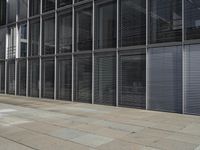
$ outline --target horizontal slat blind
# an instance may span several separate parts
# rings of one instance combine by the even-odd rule
[[[181,113],[182,111],[182,56],[181,47],[176,46],[178,47],[170,47],[154,48],[148,49],[148,73],[147,86],[148,90],[147,95],[148,109],[154,110],[158,110],[172,112],[177,112]]]
[[[200,115],[200,45],[192,45],[190,46],[186,46],[186,48],[184,52],[184,67],[185,65],[184,72],[185,83],[184,85],[185,103],[185,113],[192,114],[196,114]]]

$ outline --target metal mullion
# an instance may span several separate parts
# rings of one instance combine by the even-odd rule
[[[117,36],[116,41],[117,39],[116,44],[117,42],[116,57],[116,105],[118,108],[119,104],[119,0],[117,0],[117,35],[116,33]]]
[[[185,74],[185,63],[184,65],[185,61],[184,53],[185,49],[184,45],[185,37],[185,19],[184,15],[185,9],[184,11],[185,7],[184,1],[186,0],[182,0],[182,113],[185,114],[185,78],[184,80]]]
[[[74,102],[74,70],[75,72],[74,67],[74,60],[75,62],[74,57],[74,43],[75,45],[74,40],[74,29],[75,31],[74,27],[75,23],[74,24],[75,20],[75,11],[74,6],[75,0],[73,0],[72,8],[73,6],[72,11],[72,82],[71,97],[71,101]]]
[[[93,4],[91,5],[93,5],[92,9],[93,13],[92,18],[92,104],[94,104],[94,97],[95,99],[94,94],[94,84],[95,80],[94,82],[95,78],[94,79],[95,76],[95,72],[94,68],[95,70],[94,63],[95,65],[95,60],[93,59],[95,59],[94,55],[95,43],[95,32],[94,34],[95,26],[95,5],[94,0],[93,0]]]
[[[5,60],[5,94],[7,94],[7,60]]]
[[[57,11],[55,11],[55,49],[54,64],[54,100],[56,100],[57,94],[56,96],[57,90],[57,59],[56,55],[57,51]],[[57,0],[55,2],[55,6],[57,10]]]
[[[148,28],[149,22],[149,5],[148,0],[146,0],[146,110],[148,110],[148,75],[149,77],[148,68],[148,40],[149,32],[148,34],[149,30]]]

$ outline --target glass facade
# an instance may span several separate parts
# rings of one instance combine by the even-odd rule
[[[0,93],[11,94],[42,98],[46,98],[89,103],[110,105],[145,109],[180,113],[195,114],[200,114],[200,106],[198,102],[198,87],[199,71],[198,67],[199,61],[198,53],[200,41],[200,17],[199,4],[199,0],[76,0],[1,0],[0,7]]]

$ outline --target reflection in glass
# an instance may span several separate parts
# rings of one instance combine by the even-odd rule
[[[47,12],[48,11],[56,9],[55,8],[55,0],[42,0],[42,8],[43,12]]]
[[[8,0],[7,4],[8,10],[8,15],[7,13],[8,19],[8,23],[11,23],[16,22],[16,18],[17,6],[17,0]]]
[[[0,63],[0,93],[4,93],[5,91],[5,63],[6,62],[2,61]]]
[[[121,0],[120,14],[120,36],[120,45],[123,46],[143,45],[146,43],[146,0]]]
[[[184,17],[185,21],[185,39],[188,40],[195,39],[199,39],[200,37],[200,1],[198,0],[185,0],[185,19]]]
[[[27,8],[28,0],[18,0],[18,19],[21,20],[19,19],[23,19],[27,18]],[[33,0],[31,1],[36,1],[34,0]]]
[[[63,6],[72,4],[72,0],[57,0],[58,6],[59,7],[63,7]]]
[[[62,100],[66,100],[70,101],[71,99],[71,92],[72,76],[72,64],[71,59],[59,59],[57,63],[57,70],[58,68],[57,73],[57,98]]]
[[[92,7],[84,7],[81,9],[76,11],[76,29],[75,31],[76,35],[76,50],[79,51],[88,50],[92,50]]]
[[[157,43],[170,42],[174,42],[181,41],[182,39],[182,0],[150,0],[150,5],[149,9],[150,21],[150,43]]]
[[[0,28],[0,59],[5,59],[5,55],[6,43],[6,28],[2,28],[1,30]]]
[[[70,12],[66,13],[63,13],[58,15],[58,49],[57,53],[64,53],[71,52],[72,50],[72,13]]]
[[[16,54],[16,27],[10,27],[8,30],[8,42],[7,53],[7,57],[8,59],[13,58],[15,58]]]
[[[75,101],[90,103],[91,103],[92,98],[91,95],[92,97],[91,91],[92,93],[92,62],[91,57],[87,57],[83,58],[79,57],[76,57],[75,62]]]
[[[116,105],[116,60],[115,56],[96,56],[95,59],[95,90],[94,88],[95,94],[94,92],[95,98],[95,103],[98,104]]]
[[[40,0],[29,0],[30,5],[29,3],[30,11],[29,9],[30,13],[30,16],[32,16],[40,14]]]
[[[145,54],[138,54],[132,55],[134,54],[129,54],[120,57],[120,80],[119,97],[120,95],[119,101],[119,105],[124,106],[134,107],[139,108],[146,108],[146,62],[146,58]]]
[[[27,24],[24,24],[20,25],[20,37],[19,35],[20,46],[19,44],[20,48],[19,46],[20,52],[20,56],[22,57],[26,57],[27,55]]]
[[[54,54],[55,52],[55,22],[54,17],[52,18],[47,18],[43,20],[43,33],[42,31],[43,36],[42,38],[43,40],[42,45],[43,43],[42,48],[42,55]]]
[[[96,37],[95,41],[96,43],[96,47],[97,49],[108,48],[115,48],[116,46],[116,35],[117,19],[116,15],[117,15],[116,5],[116,1],[114,0],[111,1],[107,3],[97,4],[96,5],[96,13],[95,17],[96,21]]]
[[[1,0],[0,3],[0,25],[5,25],[6,23],[6,0]]]
[[[7,64],[7,93],[10,94],[15,94],[15,61],[11,60],[13,61],[8,61]]]

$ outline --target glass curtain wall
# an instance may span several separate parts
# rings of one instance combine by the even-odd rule
[[[58,40],[57,42],[58,46],[57,53],[65,53],[72,52],[72,14],[71,10],[68,11],[59,13],[58,16],[58,30],[57,34],[58,36]]]
[[[8,10],[8,16],[7,14],[8,18],[8,23],[11,23],[16,22],[16,18],[17,8],[17,0],[8,0],[7,4]]]
[[[55,0],[42,0],[42,11],[45,12],[50,11],[55,9]]]
[[[94,85],[95,85],[94,89],[95,101],[93,101],[97,104],[102,104],[111,105],[115,106],[116,104],[116,59],[115,54],[108,54],[100,55],[96,54],[95,59],[95,78]]]
[[[7,62],[7,93],[10,94],[15,94],[15,61],[14,60],[10,60],[8,61]]]
[[[28,18],[27,17],[27,10],[28,0],[15,0],[19,2],[17,2],[18,6],[18,19],[20,20]],[[34,1],[36,0],[32,0],[30,1]]]
[[[75,34],[76,32],[75,39],[75,50],[78,51],[92,50],[92,6],[90,5],[85,5],[79,8],[76,8],[75,21]]]
[[[20,44],[19,45],[20,57],[26,57],[27,55],[27,24],[21,24],[19,28],[19,32],[20,30],[19,35],[19,42]]]
[[[71,101],[71,96],[72,80],[72,62],[71,58],[68,58],[68,60],[65,56],[65,58],[59,58],[57,61],[57,99]]]
[[[18,68],[17,73],[17,94],[22,96],[26,96],[26,69],[27,71],[26,67],[27,69],[26,63],[26,59],[22,60],[19,60],[17,64],[18,65],[17,70]]]
[[[2,28],[1,30],[0,28],[0,59],[5,59],[5,55],[6,43],[6,28]]]
[[[40,13],[40,0],[29,0],[29,7],[30,5],[29,10],[29,15],[32,16],[39,15]]]
[[[4,93],[5,91],[5,62],[4,61],[0,61],[0,93]]]
[[[60,7],[61,7],[72,4],[72,0],[57,0],[58,9]]]
[[[8,59],[15,58],[16,54],[16,27],[10,27],[8,30],[8,39],[7,44],[8,42],[7,53],[7,57]]]
[[[6,23],[6,0],[1,0],[0,3],[0,25],[5,25]]]

